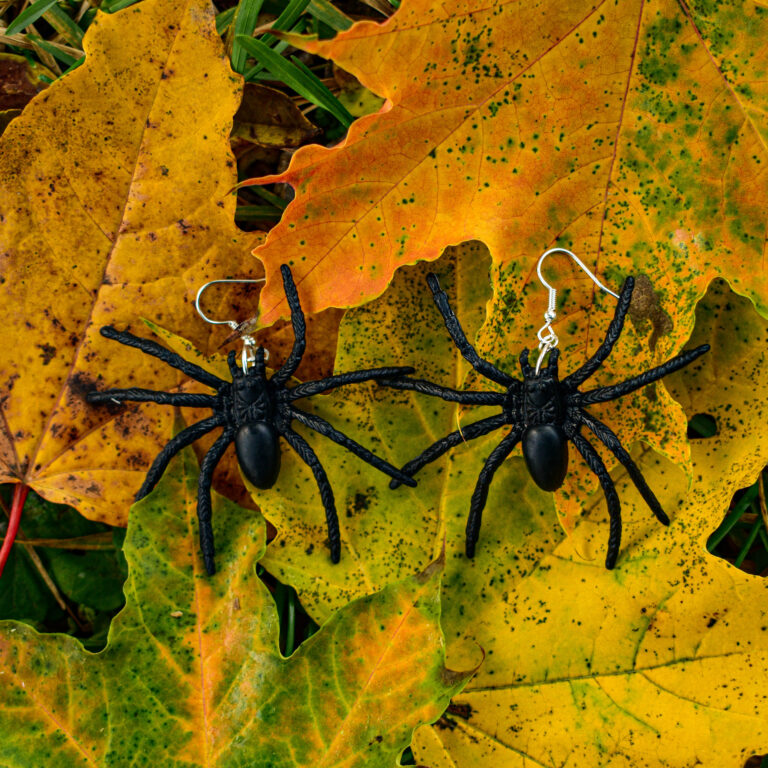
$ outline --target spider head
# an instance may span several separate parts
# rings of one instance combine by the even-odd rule
[[[558,381],[545,369],[540,372],[538,376],[535,375],[531,378],[526,378],[524,384],[524,391],[526,403],[536,408],[541,408],[554,399],[558,393]]]
[[[266,408],[267,396],[264,349],[260,347],[256,350],[254,364],[244,372],[241,366],[237,365],[234,351],[229,353],[228,360],[232,377],[232,395],[236,412],[242,414],[250,405],[263,403]]]
[[[540,368],[538,374],[528,362],[526,349],[521,356],[521,367],[524,375],[523,390],[523,398],[524,418],[526,424],[534,424],[549,423],[559,421],[563,412],[561,390],[558,374],[557,362],[559,354],[558,349],[553,349],[550,353],[547,365]]]

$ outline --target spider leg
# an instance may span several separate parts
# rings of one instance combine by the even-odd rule
[[[434,300],[442,316],[447,329],[452,339],[464,358],[468,361],[477,372],[505,387],[509,387],[515,380],[489,362],[481,358],[472,345],[467,339],[458,319],[450,306],[447,295],[440,287],[437,276],[431,272],[427,277],[427,282],[433,294]]]
[[[216,396],[205,394],[181,393],[171,393],[138,388],[131,388],[127,389],[111,389],[103,391],[94,391],[87,394],[86,399],[88,403],[143,402],[149,402],[179,406],[202,407],[214,407],[217,402]]]
[[[475,554],[475,548],[479,535],[482,518],[482,513],[486,503],[490,484],[496,471],[519,441],[523,430],[519,427],[515,427],[510,433],[506,435],[491,453],[485,462],[481,471],[471,500],[470,513],[467,521],[465,550],[468,558],[473,558]]]
[[[418,379],[403,378],[399,379],[382,380],[379,383],[385,386],[397,389],[415,391],[420,393],[438,397],[450,402],[458,402],[464,404],[497,405],[503,405],[506,399],[506,394],[497,392],[461,391],[440,386],[426,380]]]
[[[625,468],[642,497],[657,519],[664,525],[669,525],[670,521],[654,494],[646,482],[639,469],[630,456],[628,452],[624,449],[615,433],[605,424],[583,411],[577,411],[577,420],[586,425],[605,446],[612,452]]]
[[[163,474],[173,456],[178,452],[215,428],[222,425],[223,421],[217,416],[213,416],[190,426],[183,430],[173,437],[155,458],[140,489],[135,496],[135,501],[141,500],[151,492]]]
[[[603,341],[591,358],[578,369],[564,379],[562,383],[571,389],[575,389],[596,372],[600,366],[608,357],[621,334],[630,304],[635,278],[627,277],[622,288],[613,318]]]
[[[618,555],[621,539],[622,524],[620,510],[620,501],[613,482],[601,458],[594,448],[578,431],[578,426],[572,422],[565,422],[565,434],[571,439],[593,473],[597,476],[602,488],[606,499],[610,520],[610,525],[607,554],[605,564],[606,569],[612,569],[615,565]]]
[[[503,426],[506,424],[506,417],[503,413],[479,420],[468,425],[461,430],[457,430],[438,440],[427,448],[418,456],[403,466],[402,472],[407,475],[412,476],[427,464],[437,459],[453,447],[461,443],[477,438]],[[390,489],[396,489],[401,483],[394,478],[390,483]]]
[[[198,366],[185,360],[179,355],[149,339],[138,337],[126,331],[120,332],[109,326],[105,326],[100,329],[101,336],[115,340],[122,344],[136,348],[146,354],[156,357],[167,364],[181,371],[186,375],[217,390],[226,382]]]
[[[294,335],[294,342],[291,353],[282,366],[272,377],[271,381],[281,387],[294,373],[300,363],[306,348],[306,326],[297,291],[288,265],[281,265],[281,271],[285,295],[291,312],[291,318]]]
[[[216,570],[214,557],[215,553],[212,526],[212,513],[211,492],[212,478],[215,468],[221,459],[228,446],[232,441],[235,433],[234,429],[229,428],[224,431],[205,455],[201,464],[198,485],[198,500],[197,511],[199,523],[199,534],[204,563],[209,575],[213,575]]]
[[[340,561],[341,548],[339,522],[336,510],[333,492],[324,469],[317,456],[307,442],[297,433],[285,424],[279,427],[279,431],[304,462],[309,466],[315,477],[318,486],[325,511],[331,559],[334,564]]]
[[[309,414],[296,408],[290,408],[290,415],[309,428],[334,441],[377,469],[404,484],[415,487],[417,483],[412,478],[404,474],[397,468],[380,458],[358,443],[334,428],[329,422],[317,416]]]
[[[240,376],[243,374],[242,368],[237,366],[236,359],[236,354],[234,350],[231,350],[227,356],[227,361],[230,372],[233,382]]]
[[[315,381],[306,382],[288,390],[288,399],[292,401],[301,398],[311,396],[353,383],[358,383],[372,380],[385,379],[407,375],[416,371],[411,367],[382,367],[384,368],[367,369],[339,374]]]
[[[614,385],[599,388],[583,393],[578,393],[574,402],[580,406],[584,406],[616,399],[630,393],[671,373],[684,367],[709,350],[710,346],[706,344],[691,350],[686,351],[663,364],[632,378]]]

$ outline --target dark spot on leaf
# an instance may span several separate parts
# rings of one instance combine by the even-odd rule
[[[447,706],[446,712],[456,715],[465,720],[469,720],[473,712],[472,708],[470,704],[456,704],[452,702]]]
[[[662,308],[657,295],[649,278],[645,275],[640,275],[635,278],[635,283],[629,313],[632,321],[636,328],[641,332],[647,331],[648,323],[652,325],[652,332],[649,342],[650,350],[654,350],[660,336],[665,335],[672,330],[673,324],[669,316]]]
[[[36,345],[41,351],[40,358],[41,356],[44,366],[48,365],[53,358],[56,351],[55,347],[49,344],[40,344]]]
[[[347,517],[352,517],[369,509],[371,505],[371,498],[376,496],[376,490],[372,487],[367,488],[365,493],[358,492],[347,506],[346,513]]]
[[[83,399],[84,399],[86,395],[96,389],[96,385],[94,379],[82,372],[75,372],[69,379],[69,386],[72,394]]]
[[[455,729],[457,725],[456,722],[448,718],[443,715],[434,723],[435,727],[441,730],[449,730],[451,731]]]

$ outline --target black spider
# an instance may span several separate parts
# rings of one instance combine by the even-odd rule
[[[223,380],[152,341],[106,326],[100,329],[102,335],[156,357],[192,378],[217,390],[216,395],[165,392],[135,388],[91,392],[85,398],[91,403],[151,402],[181,406],[212,408],[213,416],[188,427],[174,437],[156,457],[136,498],[141,500],[154,488],[174,455],[213,429],[223,426],[223,432],[203,458],[199,478],[197,511],[200,524],[200,541],[205,565],[209,575],[215,572],[213,532],[211,525],[211,483],[214,470],[229,444],[234,440],[239,465],[247,478],[256,488],[269,489],[276,483],[280,467],[279,435],[283,437],[313,472],[325,510],[331,558],[335,564],[341,558],[339,525],[332,489],[319,459],[308,443],[290,427],[292,419],[336,442],[376,468],[403,483],[415,486],[415,481],[336,429],[322,418],[305,412],[292,405],[294,401],[350,384],[414,373],[411,367],[389,367],[348,372],[288,388],[286,384],[299,365],[305,350],[305,320],[289,268],[284,264],[281,269],[285,294],[291,311],[294,339],[292,351],[280,369],[267,379],[263,347],[258,348],[254,365],[245,372],[235,362],[234,350],[227,356],[233,382]]]
[[[466,337],[435,275],[429,274],[427,281],[451,337],[463,356],[478,373],[506,388],[506,393],[487,391],[458,391],[417,379],[404,379],[381,382],[396,388],[412,390],[462,404],[497,405],[502,407],[501,413],[475,422],[438,440],[403,467],[403,472],[411,476],[459,443],[474,439],[507,425],[513,426],[485,461],[472,496],[466,531],[466,555],[473,558],[490,483],[496,470],[520,440],[527,467],[537,485],[547,491],[557,490],[563,483],[567,470],[568,453],[567,442],[571,441],[599,480],[607,501],[610,523],[606,568],[613,568],[617,559],[621,536],[620,502],[612,480],[598,453],[580,432],[585,425],[613,454],[625,468],[643,498],[660,522],[668,526],[669,520],[636,465],[611,429],[584,410],[584,406],[616,399],[687,365],[709,349],[708,344],[685,352],[659,366],[618,384],[581,393],[577,390],[606,360],[622,331],[635,281],[629,276],[624,283],[615,313],[604,340],[593,356],[577,370],[561,381],[557,376],[558,349],[551,350],[547,366],[537,374],[528,361],[529,349],[524,349],[519,358],[524,381],[517,380],[480,357]],[[389,486],[396,489],[402,482],[394,478]]]

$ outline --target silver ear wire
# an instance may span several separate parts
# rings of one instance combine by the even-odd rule
[[[210,281],[201,286],[197,293],[195,301],[195,309],[204,321],[211,324],[226,324],[234,331],[238,330],[239,324],[234,320],[213,320],[206,316],[200,306],[201,297],[205,290],[212,285],[223,283],[256,283],[265,282],[267,278],[261,278],[257,279],[219,279]],[[241,356],[241,364],[244,373],[247,373],[249,365],[255,362],[255,353],[256,343],[252,336],[244,334],[241,338],[243,345]],[[269,359],[269,352],[265,349],[265,360]]]
[[[552,327],[554,321],[556,317],[556,300],[557,290],[547,283],[542,274],[542,263],[548,255],[557,252],[562,252],[571,257],[599,288],[618,299],[618,295],[602,284],[577,256],[569,250],[561,247],[554,247],[543,253],[538,262],[537,267],[538,277],[543,286],[549,290],[548,308],[544,315],[545,323],[539,330],[537,334],[539,341],[539,354],[535,368],[536,374],[538,374],[544,359],[550,350],[558,346],[559,340]]]

